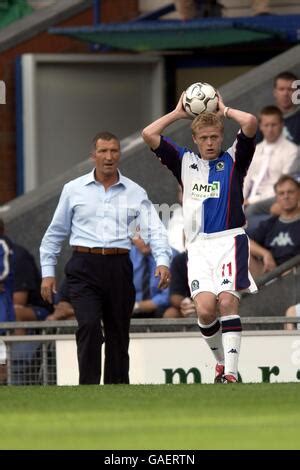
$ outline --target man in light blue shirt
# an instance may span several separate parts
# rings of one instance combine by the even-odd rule
[[[171,251],[168,244],[166,231],[144,189],[120,173],[118,167],[120,156],[120,142],[112,133],[103,132],[96,135],[93,141],[92,157],[96,166],[92,172],[69,182],[64,187],[57,207],[52,220],[43,238],[40,249],[42,274],[43,278],[41,292],[44,299],[52,303],[52,296],[56,292],[55,267],[63,240],[69,236],[74,251],[65,268],[71,302],[79,325],[76,334],[80,384],[99,384],[101,375],[101,345],[105,341],[104,383],[129,383],[129,358],[128,354],[130,321],[135,299],[132,265],[129,256],[132,238],[138,226],[145,242],[150,244],[156,263],[156,276],[160,277],[159,288],[166,288],[169,283],[169,265],[171,257]],[[103,337],[101,323],[104,330]]]

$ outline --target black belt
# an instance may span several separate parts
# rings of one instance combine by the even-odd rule
[[[94,247],[92,248],[80,246],[73,246],[73,250],[76,252],[87,253],[102,255],[111,255],[128,254],[129,250],[128,249],[120,248],[110,248]]]

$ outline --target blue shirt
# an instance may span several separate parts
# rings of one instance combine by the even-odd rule
[[[0,237],[0,322],[15,321],[15,314],[13,304],[13,282],[14,278],[13,257],[13,253],[10,241],[5,237]],[[0,334],[2,334],[4,330],[0,330]]]
[[[220,153],[219,157],[213,160],[203,160],[201,156],[186,148],[179,146],[170,139],[162,136],[159,147],[155,150],[155,154],[160,158],[161,162],[169,168],[183,187],[183,204],[184,226],[187,243],[192,242],[198,234],[211,234],[245,226],[245,218],[243,210],[243,182],[255,150],[255,138],[249,138],[240,131],[232,147]]]
[[[27,293],[27,305],[38,307],[43,307],[47,309],[49,313],[53,310],[53,306],[49,304],[42,299],[40,291],[41,281],[41,276],[33,256],[26,248],[20,245],[13,243],[14,261],[14,292],[18,292],[22,291]]]
[[[64,187],[57,207],[52,220],[42,240],[40,251],[41,259],[42,277],[54,276],[57,259],[61,249],[62,242],[69,236],[70,245],[74,246],[97,247],[112,247],[131,249],[131,239],[139,226],[141,236],[146,243],[150,243],[151,249],[157,265],[169,266],[172,253],[168,243],[167,233],[154,207],[148,198],[146,191],[137,184],[119,173],[119,181],[105,191],[104,186],[94,178],[94,171],[69,182]]]
[[[159,277],[155,277],[155,261],[151,253],[148,255],[149,259],[150,283],[150,298],[146,300],[152,300],[155,305],[162,308],[167,308],[169,305],[169,288],[162,290],[158,288]],[[133,246],[130,253],[130,257],[133,264],[134,278],[134,284],[136,291],[136,302],[143,300],[143,290],[142,286],[143,272],[143,259],[145,255],[142,254],[139,249]]]
[[[279,265],[287,261],[300,253],[300,220],[299,218],[292,220],[285,220],[280,217],[273,216],[262,222],[258,226],[251,235],[251,238],[262,246],[270,251],[277,265]]]

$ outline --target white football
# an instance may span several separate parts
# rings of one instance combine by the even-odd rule
[[[199,114],[206,112],[215,112],[217,108],[218,100],[217,92],[214,87],[207,83],[198,82],[189,86],[184,93],[183,100],[183,106],[185,110],[191,117],[195,117]]]

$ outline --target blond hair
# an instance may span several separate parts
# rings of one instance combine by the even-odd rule
[[[199,114],[193,121],[191,125],[192,133],[194,136],[201,128],[208,127],[218,127],[222,133],[224,129],[223,119],[219,116],[214,113],[206,112],[205,113]]]

